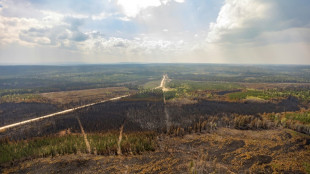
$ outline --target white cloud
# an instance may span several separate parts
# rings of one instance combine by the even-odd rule
[[[161,4],[160,0],[126,0],[118,0],[117,2],[122,8],[125,15],[129,17],[135,17],[140,11],[149,7],[156,7],[161,5]]]
[[[309,62],[310,28],[309,12],[310,3],[305,0],[298,1],[286,0],[238,0],[207,1],[163,0],[117,0],[113,1],[91,0],[91,2],[83,2],[71,0],[65,2],[61,1],[38,2],[13,0],[0,0],[0,50],[0,59],[7,57],[13,57],[23,59],[23,56],[35,61],[49,53],[50,61],[65,60],[69,57],[85,57],[85,61],[102,62],[108,59],[115,62],[131,61],[138,62],[205,62],[228,63],[272,63],[277,62],[294,63],[295,59],[291,59],[296,52],[296,61],[303,62]],[[15,47],[23,53],[18,54],[13,51]],[[74,7],[70,7],[75,3],[79,3]],[[210,20],[215,22],[210,24]],[[69,61],[74,62],[74,58]]]
[[[173,42],[168,40],[162,40],[154,39],[146,37],[141,37],[130,40],[128,39],[114,37],[104,38],[103,36],[99,36],[95,34],[97,32],[93,32],[89,33],[86,33],[89,35],[89,39],[84,42],[80,44],[80,49],[85,51],[83,52],[90,54],[94,52],[108,52],[113,54],[119,52],[119,51],[124,52],[124,51],[131,54],[139,52],[139,54],[148,54],[154,52],[160,52],[164,54],[165,52],[176,51],[183,48],[181,48],[184,43],[184,41]]]
[[[30,43],[20,40],[19,35],[20,34],[22,30],[26,30],[30,28],[31,27],[42,27],[42,23],[35,19],[22,18],[10,17],[6,17],[0,16],[0,43],[3,44],[18,43],[24,45],[31,45]]]
[[[128,21],[126,22],[130,21],[130,18],[126,16],[124,17],[119,17],[118,19],[122,21]]]
[[[108,57],[119,56],[118,59],[122,57],[135,57],[137,56],[141,58],[146,57],[159,57],[179,52],[184,49],[185,42],[179,39],[175,41],[157,37],[153,37],[148,34],[144,35],[143,34],[139,35],[133,39],[126,39],[121,37],[111,36],[105,36],[101,33],[96,31],[80,31],[79,26],[82,25],[81,21],[89,19],[94,20],[100,20],[109,17],[109,13],[102,12],[98,15],[90,15],[92,16],[68,13],[62,13],[46,10],[40,10],[36,12],[42,15],[39,18],[7,17],[0,15],[0,38],[1,44],[11,45],[12,44],[17,43],[26,47],[39,48],[48,47],[77,52],[83,55],[87,55],[90,57],[96,57],[99,55],[104,55]],[[121,18],[126,21],[130,20],[128,16],[120,17],[115,18]],[[141,6],[146,8],[146,7],[153,4],[145,4]],[[164,28],[162,31],[166,32],[170,30]],[[153,5],[157,5],[154,2]]]
[[[128,17],[130,17],[132,18],[137,16],[142,10],[152,7],[158,7],[162,5],[165,5],[172,1],[174,1],[179,3],[183,3],[186,1],[184,0],[117,0],[117,4],[121,6],[124,14]]]
[[[263,3],[259,1],[249,0],[226,0],[225,3],[221,9],[216,21],[216,23],[210,23],[210,31],[207,38],[207,42],[216,42],[222,39],[225,34],[228,34],[234,30],[243,29],[248,28],[254,22],[258,20],[263,20],[268,17],[268,11],[270,6],[266,3]]]
[[[276,0],[226,0],[219,13],[215,23],[210,23],[209,30],[206,40],[206,44],[197,45],[197,50],[203,50],[198,53],[207,57],[211,56],[219,58],[224,62],[243,63],[258,63],[297,64],[301,62],[309,63],[310,59],[306,59],[310,54],[309,50],[310,44],[310,30],[309,28],[310,20],[304,17],[309,16],[310,12],[305,10],[310,4],[305,1],[297,1],[283,0],[280,2]]]
[[[79,41],[80,42],[87,40],[88,36],[82,32],[79,31],[79,25],[81,25],[77,20],[82,20],[87,17],[83,15],[73,14],[61,14],[56,12],[48,11],[39,11],[42,15],[41,19],[39,18],[29,18],[7,17],[0,15],[0,45],[7,45],[16,43],[28,47],[32,47],[48,45],[52,47],[64,48],[69,49],[76,49]]]
[[[182,3],[186,2],[184,1],[186,0],[175,0],[175,2]]]
[[[289,0],[283,0],[280,2],[276,0],[226,0],[219,13],[216,22],[210,24],[209,31],[207,38],[207,42],[212,43],[231,43],[238,44],[242,43],[263,44],[270,44],[279,42],[304,41],[309,41],[309,37],[307,36],[310,23],[309,18],[304,17],[310,15],[310,11],[303,10],[310,6],[310,3],[306,3],[306,1],[298,1],[294,2]],[[293,9],[301,9],[299,10],[295,10]]]

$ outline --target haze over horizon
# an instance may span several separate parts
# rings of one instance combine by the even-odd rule
[[[306,0],[201,0],[101,0],[68,0],[64,1],[58,0],[53,1],[41,0],[0,0],[0,65],[33,64],[98,64],[126,62],[147,63],[213,63],[236,64],[310,64],[310,10],[310,1]]]

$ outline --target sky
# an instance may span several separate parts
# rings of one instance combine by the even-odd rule
[[[240,64],[310,64],[310,0],[304,0],[51,0],[0,0],[0,65],[31,64],[96,64],[128,62],[145,63],[217,63]]]

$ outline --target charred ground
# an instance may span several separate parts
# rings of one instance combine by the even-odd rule
[[[72,173],[78,172],[88,173],[117,173],[121,172],[138,173],[159,173],[163,172],[174,173],[251,173],[307,173],[310,169],[309,157],[310,153],[310,118],[309,103],[310,99],[309,66],[253,66],[221,65],[208,65],[164,64],[162,65],[114,65],[63,67],[19,67],[14,71],[8,67],[1,69],[0,94],[0,125],[5,125],[50,113],[126,94],[130,96],[117,100],[100,103],[64,114],[0,131],[1,168],[1,172],[29,173],[39,172]],[[157,88],[155,82],[159,84],[164,73],[170,77],[165,80],[165,90]],[[91,147],[89,155],[81,130],[81,125],[87,136],[87,140]]]

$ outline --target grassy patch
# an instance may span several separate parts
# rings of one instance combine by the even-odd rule
[[[299,99],[300,101],[305,102],[309,102],[310,100],[310,91],[306,89],[290,90],[292,89],[284,89],[278,88],[280,89],[262,90],[258,90],[250,89],[244,90],[246,91],[232,93],[228,94],[229,99],[232,100],[240,100],[245,99],[249,97],[255,97],[266,100],[275,99],[281,99],[286,98],[290,96],[293,96]]]
[[[168,91],[164,92],[165,99],[167,100],[175,98],[177,94],[177,91],[173,90]]]
[[[157,80],[155,81],[151,81],[144,84],[143,87],[145,89],[150,89],[155,88],[159,86],[161,82],[161,80]]]
[[[174,92],[167,93],[167,98],[165,99],[171,99],[176,97],[193,96],[197,95],[197,91],[203,91],[204,94],[206,90],[207,91],[220,91],[231,90],[240,89],[244,88],[240,85],[236,83],[213,82],[199,81],[179,80],[178,80],[173,80],[167,84],[168,88],[169,88]]]
[[[76,135],[67,135],[65,136],[56,136],[36,138],[31,140],[26,140],[15,142],[4,141],[0,142],[0,163],[3,163],[18,160],[30,158],[53,156],[60,154],[62,155],[67,154],[77,153],[78,151],[82,152],[86,152],[85,144],[82,136]]]
[[[248,96],[247,96],[246,99],[247,100],[259,102],[264,102],[267,101],[258,97]]]
[[[310,124],[310,111],[305,111],[307,112],[300,112],[288,113],[284,116],[288,119],[300,121],[302,123],[306,124]]]
[[[124,98],[121,100],[126,101],[162,101],[163,99],[163,91],[160,89],[144,89],[146,90],[142,90],[137,93],[136,94],[129,97]]]
[[[252,97],[253,99],[253,97],[266,100],[270,99],[270,97],[263,92],[265,91],[255,90],[246,90],[248,91],[237,92],[228,94],[229,99],[232,100],[239,100],[246,99],[250,97]]]
[[[173,88],[184,88],[185,90],[189,92],[199,90],[226,90],[239,89],[243,87],[236,83],[211,82],[201,81],[191,81],[185,80],[187,81],[177,80],[172,80],[172,81],[168,83],[168,87]]]
[[[306,172],[309,173],[310,173],[310,163],[304,163],[304,167]]]
[[[299,123],[307,125],[310,124],[310,110],[307,110],[303,111],[292,112],[278,113],[272,113],[264,115],[264,117],[266,117],[270,120],[277,122],[284,121],[292,121],[299,122]]]
[[[123,138],[121,144],[122,153],[125,154],[139,154],[145,151],[154,151],[156,146],[155,138],[155,134],[153,133],[146,132],[136,133],[123,134]],[[119,133],[115,132],[116,133],[94,134],[89,134],[88,137],[90,144],[92,148],[92,153],[97,152],[97,154],[102,155],[116,155],[117,153],[117,144],[119,136]]]
[[[75,154],[78,152],[87,153],[86,146],[82,135],[66,135],[64,136],[54,136],[35,138],[30,140],[26,140],[15,142],[11,142],[6,139],[1,140],[0,145],[0,163],[4,163],[8,162],[15,161],[32,158],[45,157],[60,155],[71,154]],[[123,154],[140,154],[145,151],[154,151],[156,146],[156,134],[151,132],[141,132],[135,133],[123,134],[123,138],[121,143],[121,147]],[[117,155],[117,145],[119,133],[117,131],[113,133],[97,134],[89,134],[88,137],[90,144],[91,150],[94,154],[95,150],[99,155]]]
[[[264,114],[262,115],[264,119],[270,120],[274,122],[276,124],[274,125],[280,126],[291,129],[298,132],[305,134],[310,135],[310,111],[308,110],[304,111],[291,112],[275,113]]]

